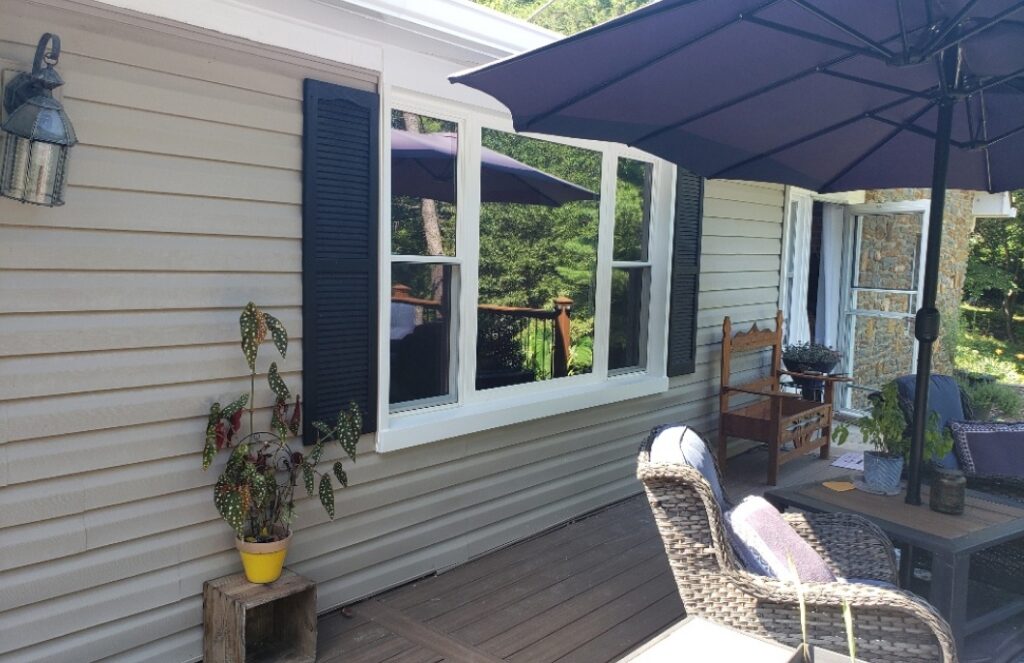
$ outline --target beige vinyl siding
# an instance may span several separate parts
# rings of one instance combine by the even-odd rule
[[[106,18],[86,4],[79,11],[11,0],[0,0],[0,60],[29,61],[39,34],[52,30],[63,37],[64,100],[82,142],[74,151],[66,208],[51,210],[0,202],[0,661],[187,661],[201,656],[201,583],[239,569],[230,531],[218,518],[210,498],[215,473],[200,471],[201,437],[209,404],[248,388],[237,342],[237,310],[251,298],[281,317],[293,337],[283,377],[301,392],[300,156],[301,80],[305,75],[370,88],[373,75],[242,43],[220,48],[195,31]],[[369,436],[361,441],[358,462],[349,468],[352,486],[336,495],[338,518],[330,523],[317,503],[303,499],[288,566],[317,580],[321,611],[458,563],[639,491],[634,475],[636,444],[651,426],[676,419],[712,430],[718,381],[718,330],[725,313],[739,323],[771,319],[777,304],[783,188],[714,181],[707,188],[698,362],[695,374],[676,379],[664,394],[380,455]],[[756,371],[762,359],[736,361],[740,372]],[[259,403],[270,405],[270,393],[261,390]]]

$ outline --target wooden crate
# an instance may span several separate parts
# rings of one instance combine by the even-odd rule
[[[317,624],[316,611],[316,586],[311,580],[286,570],[277,581],[263,585],[248,582],[243,573],[204,582],[203,595],[204,627],[204,663],[276,662],[287,663],[314,663],[316,656]]]

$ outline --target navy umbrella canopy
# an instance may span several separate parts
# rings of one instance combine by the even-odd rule
[[[920,503],[921,462],[932,346],[938,336],[939,320],[935,304],[946,186],[995,192],[1024,187],[1024,0],[661,0],[614,20],[542,48],[453,76],[452,80],[489,93],[510,108],[517,130],[628,143],[705,176],[782,183],[822,192],[899,187],[932,187],[931,209],[922,306],[915,329],[919,344],[918,377],[907,502]]]
[[[399,129],[391,129],[392,193],[453,203],[456,195],[455,177],[458,137],[453,133],[417,133]],[[599,196],[590,190],[549,174],[488,148],[483,148],[481,154],[481,202],[501,202],[542,205],[556,207],[571,201],[597,200]]]

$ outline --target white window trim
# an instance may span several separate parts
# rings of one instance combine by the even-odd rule
[[[479,178],[468,175],[480,171],[480,135],[483,127],[514,133],[510,119],[475,108],[455,105],[381,84],[379,294],[381,303],[390,302],[391,236],[390,145],[391,110],[395,108],[456,122],[460,134],[457,195],[456,256],[444,259],[459,265],[458,337],[455,364],[458,368],[456,402],[392,412],[389,403],[390,354],[389,350],[390,306],[380,306],[378,373],[378,413],[376,451],[389,452],[490,429],[664,392],[670,385],[665,373],[668,315],[668,281],[675,167],[638,150],[612,144],[547,136],[535,137],[602,153],[602,177],[595,296],[594,365],[590,374],[479,391],[475,390],[476,358],[475,347],[478,293],[479,227]],[[620,156],[654,163],[648,254],[651,276],[648,298],[646,368],[608,372],[609,321],[617,175],[617,160]]]

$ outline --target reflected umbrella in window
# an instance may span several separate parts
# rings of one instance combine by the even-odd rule
[[[392,194],[454,203],[456,188],[453,184],[458,143],[457,134],[447,132],[429,133],[416,133],[399,129],[391,129]],[[488,148],[481,148],[481,201],[543,205],[553,207],[575,201],[596,200],[600,197],[594,192],[539,170]]]

